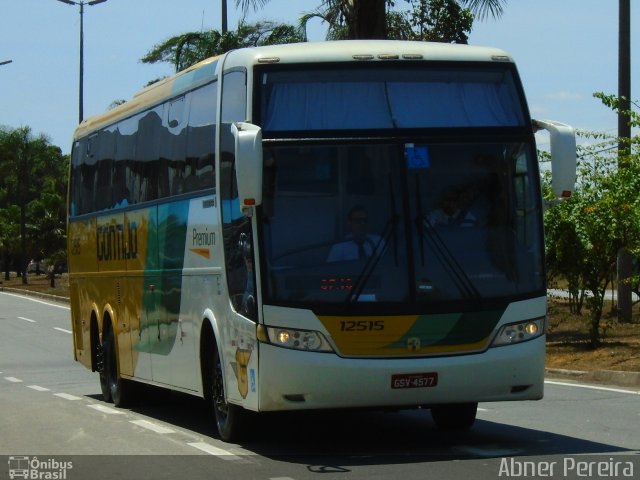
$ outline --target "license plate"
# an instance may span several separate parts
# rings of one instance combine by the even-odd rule
[[[438,382],[438,376],[437,372],[429,372],[425,373],[397,374],[391,376],[391,389],[424,388],[435,387]]]

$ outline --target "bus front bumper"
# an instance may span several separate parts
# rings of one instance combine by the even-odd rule
[[[344,358],[332,353],[317,353],[287,349],[264,343],[260,344],[259,392],[259,411],[382,407],[405,408],[451,403],[535,400],[543,398],[544,380],[545,336],[518,344],[491,348],[481,353],[456,356],[411,358]]]

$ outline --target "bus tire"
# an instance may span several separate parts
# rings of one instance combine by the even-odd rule
[[[114,334],[110,325],[108,325],[103,334],[103,343],[101,349],[104,356],[104,370],[100,375],[100,381],[104,400],[108,402],[112,401],[116,407],[124,407],[133,404],[135,384],[119,377],[117,363],[117,357]]]
[[[222,362],[214,339],[213,344],[213,353],[211,356],[212,363],[209,369],[210,395],[209,401],[220,438],[226,442],[236,442],[242,438],[246,433],[247,421],[247,413],[244,408],[227,402],[224,386],[223,371]]]
[[[99,378],[102,395],[104,401],[109,403],[112,402],[111,391],[109,387],[109,382],[107,376],[105,362],[105,352],[104,345],[100,343],[98,334],[97,325],[93,326],[94,320],[92,322],[91,336],[92,340],[92,351],[94,358],[94,368],[99,374]]]
[[[472,403],[439,405],[431,408],[431,415],[438,429],[443,430],[469,430],[475,422],[477,411],[478,402]]]

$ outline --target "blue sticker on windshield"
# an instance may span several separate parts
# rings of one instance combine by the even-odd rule
[[[409,169],[426,169],[430,168],[430,164],[428,148],[427,146],[416,145],[411,143],[409,144],[405,144],[405,154],[407,161],[407,165]]]

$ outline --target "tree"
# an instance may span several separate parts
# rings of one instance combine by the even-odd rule
[[[590,343],[593,348],[599,346],[604,297],[607,288],[614,277],[618,250],[625,249],[637,258],[640,254],[640,136],[627,139],[628,146],[622,167],[618,165],[617,145],[620,139],[600,134],[581,133],[582,135],[597,140],[598,144],[579,147],[581,166],[577,192],[566,201],[546,212],[545,221],[547,260],[550,271],[560,273],[569,281],[570,290],[586,290],[589,294],[586,300],[590,313]],[[595,95],[605,104],[615,110],[619,108],[617,97],[599,94]],[[640,126],[640,117],[637,112],[628,112],[635,126]],[[637,276],[622,281],[638,283]]]
[[[236,0],[236,7],[241,6],[243,11],[245,12],[251,7],[257,9],[265,5],[270,0]],[[222,36],[228,32],[227,23],[227,0],[221,0],[221,20],[222,18],[221,32]]]
[[[470,9],[481,21],[489,17],[496,18],[500,18],[504,12],[503,5],[506,5],[507,0],[459,0],[460,5]]]
[[[295,27],[290,25],[264,21],[251,24],[240,23],[235,31],[223,34],[216,30],[201,32],[189,32],[172,37],[157,45],[140,60],[144,63],[168,62],[173,64],[176,71],[180,71],[200,61],[213,56],[220,55],[230,50],[249,46],[268,45],[299,42],[304,41],[303,34]]]
[[[395,12],[390,9],[396,5],[397,0],[324,0],[317,10],[302,17],[301,24],[305,25],[312,18],[320,18],[329,24],[328,39],[384,39],[388,38],[407,39],[412,35],[406,32],[422,25],[423,29],[430,25],[429,29],[434,36],[418,35],[419,40],[458,41],[458,32],[470,31],[471,18],[467,14],[461,15],[465,11],[477,15],[481,20],[488,17],[499,18],[502,14],[506,0],[404,0],[412,6],[411,13]]]
[[[27,282],[26,269],[29,258],[41,259],[65,249],[66,193],[69,157],[62,155],[60,148],[52,145],[45,135],[34,137],[27,126],[15,129],[0,129],[0,246],[6,277],[13,264],[22,276],[23,282]]]
[[[473,22],[473,15],[470,10],[461,7],[456,0],[419,0],[413,2],[413,9],[411,13],[410,23],[412,27],[412,35],[407,39],[415,40],[466,44],[468,40],[468,34],[471,30]]]

